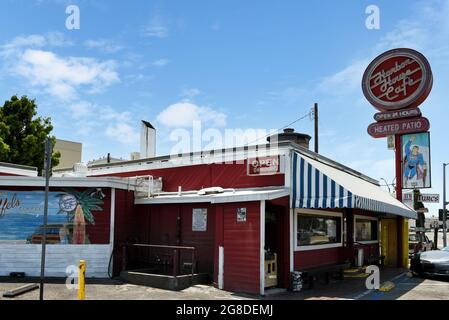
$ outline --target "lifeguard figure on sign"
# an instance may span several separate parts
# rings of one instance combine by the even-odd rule
[[[413,145],[414,141],[416,140],[416,136],[412,135],[406,144],[405,147],[404,167],[404,171],[405,185],[408,186],[418,187],[426,185],[427,168],[427,164],[424,159],[423,153],[421,153],[419,145]]]

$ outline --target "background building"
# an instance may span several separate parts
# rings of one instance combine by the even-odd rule
[[[64,140],[58,139],[57,138],[56,143],[54,148],[55,152],[58,151],[61,153],[60,161],[59,165],[54,168],[56,169],[63,169],[72,168],[75,163],[80,163],[82,155],[82,143]]]

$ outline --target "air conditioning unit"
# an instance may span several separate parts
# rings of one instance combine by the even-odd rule
[[[135,198],[148,198],[152,197],[157,194],[162,192],[163,186],[163,182],[162,177],[156,178],[150,175],[145,176],[138,176],[134,178],[135,180]]]
[[[86,177],[88,173],[88,168],[86,164],[82,163],[75,163],[73,167],[73,172],[76,177]]]

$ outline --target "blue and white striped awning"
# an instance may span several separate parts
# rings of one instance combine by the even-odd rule
[[[292,166],[292,208],[309,208],[319,209],[342,208],[356,208],[381,213],[391,214],[416,219],[416,212],[399,201],[379,186],[339,168],[310,158],[296,152],[294,152]]]

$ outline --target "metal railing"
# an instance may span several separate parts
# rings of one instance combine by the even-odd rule
[[[159,274],[170,274],[174,277],[181,275],[185,268],[181,269],[180,264],[184,259],[183,251],[190,252],[190,262],[183,262],[184,265],[190,266],[189,274],[193,277],[196,269],[196,247],[160,245],[140,244],[123,244],[122,250],[122,270],[125,271],[130,268],[135,269],[143,269],[146,267],[155,267],[152,273]],[[138,249],[144,249],[144,253],[143,251]]]

